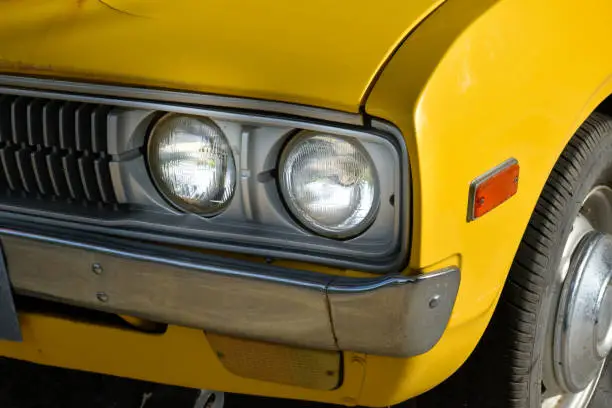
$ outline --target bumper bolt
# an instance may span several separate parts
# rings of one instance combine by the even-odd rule
[[[436,295],[432,297],[429,302],[429,307],[432,309],[436,308],[439,305],[440,301],[440,295]]]
[[[102,268],[101,264],[97,263],[93,263],[91,269],[92,267],[92,272],[98,275],[99,275],[103,272],[103,268]]]
[[[109,298],[109,297],[106,293],[102,292],[98,292],[96,295],[97,299],[101,302],[105,302],[104,303],[108,302]]]

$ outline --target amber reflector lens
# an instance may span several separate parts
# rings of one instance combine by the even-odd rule
[[[472,183],[471,194],[472,205],[469,217],[472,220],[476,219],[489,212],[516,194],[518,189],[519,173],[519,163],[515,160],[511,160],[504,163],[488,173],[478,178]]]

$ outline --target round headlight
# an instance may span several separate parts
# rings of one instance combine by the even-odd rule
[[[349,238],[357,235],[369,227],[375,218],[379,201],[379,185],[377,175],[371,159],[361,144],[355,138],[336,136],[308,131],[304,131],[294,137],[284,149],[280,162],[280,188],[285,201],[292,213],[304,226],[321,235],[336,238]]]
[[[148,158],[150,171],[158,188],[171,203],[185,210],[207,216],[212,216],[222,211],[229,203],[234,193],[236,169],[233,154],[228,142],[221,129],[212,120],[205,118],[169,114],[159,120],[152,130],[148,144]]]

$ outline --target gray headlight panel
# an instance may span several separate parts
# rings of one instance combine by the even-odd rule
[[[216,123],[226,136],[233,150],[237,172],[236,188],[232,202],[221,214],[207,220],[187,213],[179,212],[158,196],[146,170],[146,159],[140,155],[115,163],[111,171],[119,186],[118,199],[147,209],[134,222],[153,223],[167,235],[174,234],[186,235],[202,241],[210,240],[216,248],[220,242],[237,246],[242,244],[244,252],[262,254],[263,246],[271,249],[266,254],[327,263],[369,270],[384,270],[397,262],[395,258],[400,251],[403,200],[402,181],[402,163],[399,151],[392,138],[360,131],[292,121],[250,117],[212,112],[201,113]],[[376,168],[380,184],[380,203],[376,218],[367,231],[355,238],[341,242],[313,234],[296,223],[284,205],[278,187],[276,173],[280,155],[284,146],[300,130],[308,130],[352,137],[356,138],[368,153]],[[146,134],[143,130],[142,121],[153,123],[155,116],[153,112],[149,115],[128,110],[116,113],[116,154],[127,156],[137,147],[146,143]]]
[[[382,124],[376,129],[260,114],[233,112],[160,102],[152,102],[58,93],[14,89],[15,94],[30,97],[73,101],[77,103],[102,104],[112,107],[107,117],[107,152],[110,156],[110,176],[121,211],[100,211],[86,207],[26,199],[12,194],[0,200],[0,208],[17,220],[35,216],[38,222],[52,226],[81,229],[107,234],[216,250],[232,251],[266,257],[300,260],[359,270],[378,272],[396,271],[406,261],[408,244],[409,170],[404,141],[395,128]],[[275,174],[282,149],[289,139],[302,130],[356,138],[373,160],[380,183],[380,203],[375,220],[367,230],[355,238],[342,241],[319,236],[299,225],[288,212],[281,198]],[[209,118],[223,131],[232,149],[236,167],[236,186],[232,202],[218,215],[206,218],[177,209],[162,197],[153,183],[148,169],[145,151],[149,131],[157,119],[168,112]]]

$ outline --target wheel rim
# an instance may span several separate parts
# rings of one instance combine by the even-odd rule
[[[564,246],[562,258],[551,288],[551,312],[546,334],[543,371],[542,408],[582,408],[587,406],[595,392],[607,358],[612,348],[612,256],[612,189],[606,186],[598,186],[588,194],[573,224],[572,229]]]
[[[194,408],[224,408],[224,393],[208,390],[200,389],[200,394],[195,403]]]

